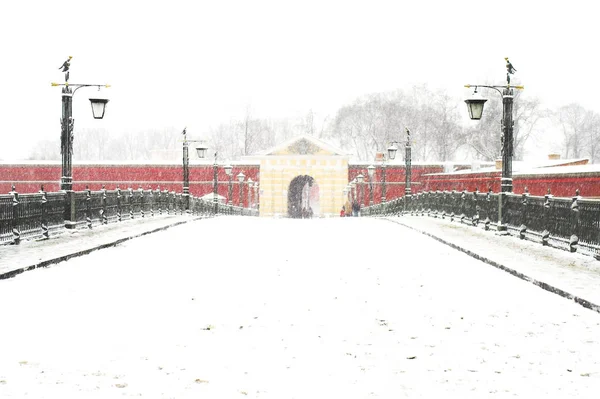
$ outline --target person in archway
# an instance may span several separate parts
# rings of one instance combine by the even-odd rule
[[[309,207],[307,211],[307,216],[308,218],[312,218],[313,216],[313,211],[312,207],[309,206]]]

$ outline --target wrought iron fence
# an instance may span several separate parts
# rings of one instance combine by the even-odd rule
[[[14,186],[9,194],[0,194],[0,244],[17,244],[23,239],[47,238],[52,234],[65,228],[66,221],[73,215],[74,224],[70,227],[90,229],[100,225],[138,219],[142,220],[164,215],[181,215],[186,214],[209,217],[219,215],[258,216],[258,210],[223,204],[217,204],[192,196],[187,196],[166,190],[123,189],[93,191],[88,189],[78,192],[73,192],[71,197],[65,191],[57,192],[46,192],[42,189],[36,194],[19,194]]]
[[[394,216],[406,214],[436,217],[482,227],[487,230],[498,225],[501,200],[504,221],[510,234],[540,242],[544,245],[553,245],[575,252],[579,249],[600,259],[600,200],[582,198],[578,189],[572,198],[555,198],[549,191],[545,196],[531,196],[527,191],[522,194],[507,193],[503,194],[487,192],[428,191],[406,196],[387,202],[367,207],[362,210],[362,216]]]

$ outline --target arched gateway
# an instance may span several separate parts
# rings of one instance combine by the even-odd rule
[[[312,177],[307,175],[294,177],[290,183],[288,190],[288,197],[287,216],[293,218],[304,218],[311,217],[315,215],[320,215],[320,206],[319,189],[318,185]]]
[[[301,217],[302,207],[311,207],[314,217],[336,216],[344,204],[343,191],[348,182],[348,165],[349,155],[325,142],[310,136],[301,136],[292,139],[278,146],[246,158],[257,159],[260,163],[260,216],[271,217]]]

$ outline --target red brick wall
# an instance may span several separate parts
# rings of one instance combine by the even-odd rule
[[[93,190],[100,190],[104,184],[107,189],[115,189],[117,185],[123,189],[130,187],[136,189],[141,186],[145,189],[157,189],[182,192],[183,171],[181,165],[101,165],[88,164],[84,165],[73,165],[73,187],[75,191],[80,191],[88,187]],[[12,184],[16,185],[16,190],[20,193],[28,193],[37,192],[42,184],[47,192],[58,191],[60,188],[61,164],[53,165],[31,164],[14,164],[12,165],[0,165],[0,193],[5,194],[11,191]],[[213,165],[190,165],[190,193],[195,196],[200,196],[213,192]],[[236,177],[241,171],[246,175],[245,182],[250,177],[254,181],[260,181],[259,165],[234,165],[232,173],[233,201],[236,206],[239,202],[239,184]],[[228,198],[229,179],[222,166],[218,166],[218,194]],[[244,203],[247,207],[247,184],[244,188]]]

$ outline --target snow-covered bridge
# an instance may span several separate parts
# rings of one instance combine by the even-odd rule
[[[492,257],[501,255],[505,264],[541,279],[557,279],[549,282],[590,288],[598,280],[593,258],[545,248],[546,259],[522,248],[530,244],[508,237],[487,240],[457,224],[422,218],[337,218],[304,220],[230,217],[220,217],[189,222],[41,269],[0,281],[0,302],[3,310],[0,331],[0,397],[149,397],[156,398],[237,397],[291,398],[440,397],[536,397],[557,394],[563,397],[595,397],[600,387],[600,315],[397,223],[428,230],[439,238],[452,243]],[[499,248],[511,248],[512,258],[504,254]],[[585,272],[580,280],[568,276]]]

